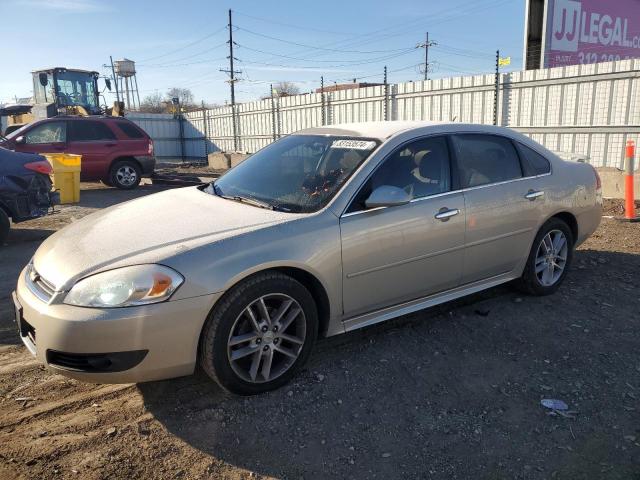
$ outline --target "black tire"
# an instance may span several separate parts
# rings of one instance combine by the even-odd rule
[[[540,229],[534,240],[525,268],[521,277],[516,284],[520,290],[532,295],[541,296],[552,294],[557,290],[564,280],[572,262],[574,250],[574,240],[572,231],[566,223],[558,218],[550,218]],[[543,239],[552,231],[559,231],[563,233],[567,242],[567,246],[566,261],[562,273],[552,285],[543,285],[535,272],[536,256]]]
[[[304,286],[292,278],[279,272],[264,272],[251,277],[230,289],[218,303],[209,316],[201,335],[199,349],[199,364],[208,376],[218,383],[225,391],[241,395],[253,395],[276,389],[287,383],[307,361],[317,337],[318,325],[318,317],[316,305],[312,296]],[[271,380],[257,383],[244,379],[234,371],[228,352],[228,341],[238,318],[246,307],[263,296],[270,294],[284,294],[297,302],[304,314],[303,322],[306,322],[306,335],[297,358],[283,373]]]
[[[138,187],[141,180],[141,170],[137,162],[130,160],[121,160],[114,163],[111,168],[109,179],[111,185],[119,189],[130,190]]]
[[[4,210],[0,207],[0,246],[3,245],[8,235],[10,228],[10,221],[8,216]]]
[[[103,178],[101,181],[103,184],[109,187],[113,187],[113,183],[112,183],[110,178]]]

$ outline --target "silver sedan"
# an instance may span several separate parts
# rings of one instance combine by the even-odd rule
[[[19,277],[14,299],[20,334],[28,349],[52,371],[83,380],[106,383],[139,382],[191,374],[198,365],[225,389],[240,394],[254,394],[282,386],[305,363],[318,336],[336,335],[451,300],[510,281],[535,296],[553,293],[565,279],[575,248],[599,226],[602,205],[600,179],[590,164],[566,162],[525,136],[505,128],[454,123],[378,122],[305,129],[267,146],[209,185],[167,191],[108,208],[71,224],[45,240]]]

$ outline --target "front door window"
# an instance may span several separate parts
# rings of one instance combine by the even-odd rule
[[[348,213],[366,209],[365,202],[373,190],[383,185],[393,186],[405,190],[413,199],[417,199],[451,191],[451,177],[449,153],[446,137],[442,136],[423,138],[402,147],[388,157],[365,184],[348,210]]]
[[[36,126],[24,134],[25,142],[27,144],[38,144],[61,143],[66,142],[66,122],[62,121],[57,122],[49,122],[42,124]]]

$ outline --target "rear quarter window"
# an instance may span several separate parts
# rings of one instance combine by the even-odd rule
[[[535,176],[550,173],[551,169],[549,160],[529,147],[519,143],[518,148],[523,160],[523,167],[525,171],[525,176]]]
[[[130,138],[135,139],[145,138],[145,135],[138,127],[131,123],[127,122],[119,121],[120,122],[115,122],[117,126],[126,136]]]

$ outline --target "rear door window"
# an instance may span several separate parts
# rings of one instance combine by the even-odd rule
[[[551,169],[549,160],[529,147],[519,143],[518,148],[523,159],[523,166],[526,176],[534,176],[549,173]]]
[[[81,121],[69,121],[69,141],[83,142],[92,141],[98,141],[113,140],[116,138],[112,131],[107,126],[102,123],[93,121]]]
[[[468,188],[521,178],[523,174],[518,154],[512,142],[507,138],[496,135],[472,134],[457,134],[452,137],[454,145],[461,183],[463,188]]]

